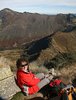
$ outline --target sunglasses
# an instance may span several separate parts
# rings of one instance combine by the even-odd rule
[[[23,67],[28,65],[28,63],[27,63],[23,65],[20,65]]]

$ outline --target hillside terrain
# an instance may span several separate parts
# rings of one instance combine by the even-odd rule
[[[7,8],[6,8],[0,11],[0,49],[4,49],[7,48],[5,49],[20,47],[25,43],[26,44],[27,42],[34,41],[38,39],[42,38],[55,33],[58,31],[61,31],[68,28],[68,30],[71,29],[73,29],[71,28],[75,26],[71,24],[75,22],[74,18],[75,20],[75,15],[67,14],[69,15],[64,14],[52,15],[47,15],[35,13],[27,13],[29,12],[20,13]],[[73,19],[74,21],[74,22],[72,21]]]
[[[36,63],[40,66],[44,66],[49,69],[53,67],[56,68],[61,68],[68,65],[75,64],[76,60],[76,15],[74,14],[65,14],[51,15],[47,15],[35,13],[27,13],[29,12],[20,13],[7,8],[6,8],[0,11],[0,50],[4,50],[5,51],[1,51],[0,56],[5,56],[6,58],[10,58],[13,63],[12,66],[15,64],[16,59],[21,56],[27,57],[29,61],[36,61]],[[20,48],[20,50],[16,50],[18,48]],[[10,51],[9,49],[10,49],[12,50]],[[6,50],[7,48],[8,50]],[[13,50],[11,49],[15,49]]]
[[[76,83],[76,80],[76,39],[76,15],[74,14],[65,14],[51,15],[47,15],[35,13],[27,13],[29,12],[20,13],[7,8],[4,9],[0,11],[0,68],[9,65],[14,75],[16,72],[16,60],[20,57],[24,57],[28,59],[30,63],[30,69],[35,73],[41,72],[48,73],[48,71],[52,68],[54,68],[57,74],[58,72],[61,76],[61,78],[66,84],[71,83],[72,83],[74,79]],[[20,96],[18,96],[19,98],[20,100]],[[23,99],[23,94],[22,97]]]
[[[26,46],[25,45],[23,49],[5,50],[0,52],[0,56],[2,56],[10,60],[9,63],[10,61],[9,65],[11,66],[11,69],[14,73],[16,70],[16,60],[21,56],[27,57],[30,61],[33,61],[30,63],[32,67],[30,67],[32,71],[36,73],[37,72],[41,72],[43,69],[43,72],[47,72],[51,68],[55,68],[58,72],[62,73],[62,75],[65,81],[73,80],[75,77],[76,73],[75,68],[76,70],[76,41],[75,41],[76,30],[74,30],[70,32],[59,32],[54,35],[51,37],[44,38],[40,40],[35,41],[34,44],[30,43],[30,44]],[[43,46],[43,44],[42,44],[45,39],[47,42],[47,44]],[[49,45],[47,39],[51,40],[50,42],[49,40]],[[32,52],[30,52],[31,50],[32,48]],[[43,66],[44,66],[46,67],[41,67]],[[38,55],[33,55],[36,54]],[[67,69],[67,74],[66,72]],[[41,47],[40,45],[41,43]],[[38,67],[39,65],[40,67]]]

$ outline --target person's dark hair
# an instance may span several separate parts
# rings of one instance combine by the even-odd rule
[[[22,63],[23,62],[27,62],[28,64],[28,60],[24,58],[19,58],[16,62],[17,69],[19,69],[21,67]]]

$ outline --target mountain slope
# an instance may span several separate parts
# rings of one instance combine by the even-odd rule
[[[69,24],[67,23],[71,23],[70,19],[70,17],[68,21],[67,18],[68,20],[68,16],[64,14],[54,15],[43,15],[35,13],[33,14],[34,13],[29,13],[27,12],[21,13],[14,11],[11,10],[7,8],[6,8],[0,11],[0,47],[3,48],[7,48],[18,47],[22,45],[22,44],[30,41],[39,39],[40,38],[45,37],[51,34],[53,34],[58,31],[60,30],[64,30],[64,28]]]

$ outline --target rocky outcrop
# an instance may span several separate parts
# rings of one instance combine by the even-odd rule
[[[17,87],[17,86],[14,79],[14,76],[10,69],[10,66],[5,66],[7,67],[1,67],[0,70],[0,98],[7,100],[9,100],[7,99],[11,97],[19,91],[21,90]]]
[[[4,98],[2,99],[7,99],[11,97],[15,94],[21,90],[16,86],[14,79],[14,77],[12,76],[10,77],[9,77],[1,81],[0,82],[0,97]]]
[[[13,74],[11,71],[9,66],[5,67],[0,68],[0,81],[7,78],[11,77]]]

